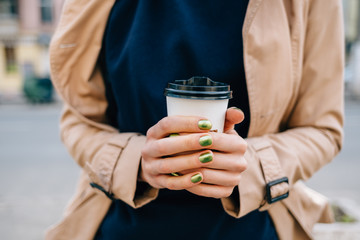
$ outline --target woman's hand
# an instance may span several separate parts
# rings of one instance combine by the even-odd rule
[[[230,108],[226,113],[225,133],[209,133],[210,126],[209,122],[199,117],[172,116],[164,118],[147,131],[147,141],[142,151],[142,157],[141,168],[139,178],[156,188],[166,188],[174,190],[186,189],[195,194],[203,196],[219,198],[229,196],[234,188],[240,182],[240,175],[246,168],[246,163],[243,157],[246,150],[246,142],[238,135],[234,129],[234,125],[243,121],[243,113],[239,110]],[[180,171],[181,175],[176,177],[169,174]],[[181,133],[176,137],[167,137],[172,133]]]
[[[207,146],[201,146],[199,142],[203,139],[210,136],[208,132],[211,127],[210,122],[199,117],[177,116],[170,116],[164,118],[148,130],[147,135],[147,140],[142,152],[141,170],[139,175],[140,179],[147,182],[152,186],[156,188],[166,188],[174,190],[179,190],[192,187],[202,181],[202,175],[197,171],[189,172],[181,176],[175,177],[170,173],[185,171],[186,170],[200,168],[207,165],[207,163],[202,163],[198,158],[202,154],[201,150],[205,150]],[[174,137],[168,137],[174,133],[181,133],[181,135]]]
[[[224,131],[224,133],[212,133],[214,141],[211,147],[213,158],[213,162],[207,166],[198,170],[203,176],[202,184],[187,189],[187,190],[197,195],[218,198],[227,197],[231,195],[235,186],[239,184],[242,172],[246,170],[247,163],[243,156],[244,156],[247,146],[247,144],[244,139],[240,137],[234,129],[235,125],[241,122],[244,118],[242,111],[236,108],[231,108],[227,110]]]

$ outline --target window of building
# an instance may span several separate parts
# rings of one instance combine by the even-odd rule
[[[0,19],[3,18],[3,19],[10,18],[14,18],[17,16],[18,12],[18,4],[17,0],[0,0]]]
[[[5,55],[6,72],[9,73],[16,73],[17,71],[17,67],[16,58],[15,49],[13,45],[5,45],[4,51]]]
[[[53,19],[53,14],[52,1],[50,0],[41,0],[41,7],[40,5],[41,11],[41,19],[43,23],[51,23]]]

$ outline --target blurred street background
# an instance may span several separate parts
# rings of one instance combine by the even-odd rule
[[[64,208],[75,188],[80,169],[73,161],[60,141],[58,128],[61,108],[61,103],[54,92],[50,81],[48,57],[48,48],[51,37],[59,18],[64,0],[0,0],[0,183],[0,239],[10,240],[21,239],[44,239],[44,230],[60,219]],[[360,210],[360,158],[358,152],[360,148],[360,30],[360,0],[343,0],[344,6],[345,37],[346,43],[346,70],[345,79],[346,99],[345,112],[346,116],[345,125],[345,141],[343,150],[332,163],[324,167],[306,184],[325,195],[333,202],[345,202],[352,206],[354,211]],[[337,237],[333,239],[357,239]]]

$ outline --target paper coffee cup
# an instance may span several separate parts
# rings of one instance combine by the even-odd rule
[[[232,97],[232,92],[229,85],[224,83],[212,81],[212,80],[206,77],[193,77],[187,80],[176,80],[172,83],[169,83],[164,93],[167,101],[167,110],[168,116],[178,115],[189,116],[200,116],[211,121],[212,125],[212,131],[223,132],[226,111],[228,106],[228,102]]]

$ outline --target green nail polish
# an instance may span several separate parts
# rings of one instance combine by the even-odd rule
[[[197,183],[201,181],[202,179],[202,177],[200,173],[196,174],[191,177],[191,182],[193,183]]]
[[[212,144],[212,139],[210,135],[204,135],[206,136],[202,136],[199,140],[199,144],[202,146],[208,146]]]
[[[168,136],[170,137],[174,137],[179,136],[179,133],[172,133]]]
[[[210,121],[208,120],[200,120],[198,123],[198,127],[202,130],[210,130],[212,127],[212,125]]]
[[[211,152],[207,152],[202,154],[199,156],[199,161],[203,163],[205,163],[209,162],[213,160],[213,156]]]
[[[230,108],[232,109],[234,109],[240,111],[242,110],[234,106],[232,107]]]
[[[171,175],[176,177],[180,176],[180,174],[175,172],[174,173],[170,173]]]

